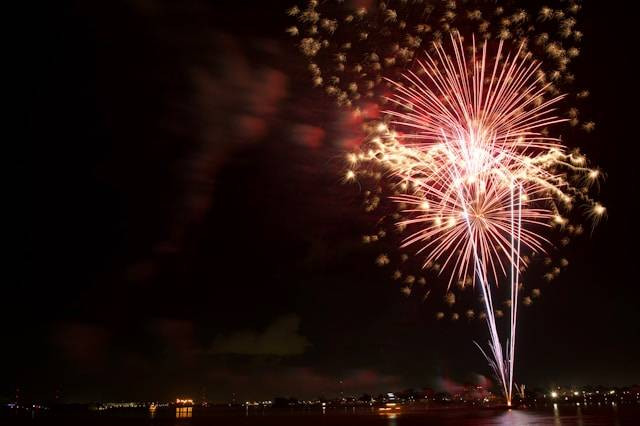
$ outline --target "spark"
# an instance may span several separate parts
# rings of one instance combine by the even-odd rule
[[[355,179],[355,172],[352,170],[348,170],[345,175],[345,180],[350,181]]]
[[[385,254],[381,254],[377,257],[376,262],[376,264],[379,266],[383,266],[388,265],[390,261],[388,256]]]

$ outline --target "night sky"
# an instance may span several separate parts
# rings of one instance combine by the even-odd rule
[[[46,400],[59,393],[65,401],[128,399],[171,399],[181,395],[218,401],[291,395],[300,397],[427,387],[442,388],[451,382],[477,382],[490,371],[471,340],[487,340],[483,323],[435,321],[434,308],[415,297],[404,297],[386,271],[373,265],[378,249],[361,243],[361,235],[371,232],[376,217],[363,212],[358,186],[341,184],[344,148],[350,135],[341,113],[321,91],[312,89],[305,62],[284,32],[288,2],[229,2],[221,7],[217,1],[154,2],[139,1],[81,2],[33,12],[35,32],[28,38],[32,66],[26,73],[25,94],[35,95],[27,113],[27,147],[15,163],[26,167],[9,184],[18,183],[20,217],[15,267],[18,273],[3,280],[2,308],[3,340],[0,356],[0,402],[12,400],[15,391]],[[589,237],[575,242],[567,252],[570,266],[554,283],[542,286],[544,296],[531,307],[520,309],[517,377],[529,386],[602,384],[623,385],[640,382],[640,337],[636,201],[637,187],[637,88],[633,28],[619,8],[611,10],[606,2],[586,2],[581,19],[585,40],[575,73],[592,94],[589,104],[598,129],[579,143],[583,151],[608,174],[599,198],[608,209],[609,219]]]

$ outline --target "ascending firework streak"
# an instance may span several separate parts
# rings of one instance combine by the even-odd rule
[[[559,139],[547,136],[547,127],[565,120],[554,115],[555,106],[563,95],[544,100],[546,87],[538,76],[539,63],[532,60],[522,47],[514,54],[506,54],[500,41],[494,59],[489,54],[486,41],[478,50],[474,39],[470,44],[471,56],[465,57],[463,38],[451,36],[451,52],[438,43],[416,71],[407,71],[402,82],[390,81],[395,93],[386,99],[395,107],[385,112],[393,129],[384,122],[375,127],[364,151],[350,156],[353,169],[348,176],[355,177],[357,164],[372,163],[380,165],[397,181],[399,190],[391,199],[401,205],[405,216],[398,225],[412,229],[402,243],[403,247],[419,245],[417,254],[424,254],[424,266],[438,262],[442,264],[440,272],[450,271],[449,284],[470,275],[481,290],[490,337],[488,354],[478,345],[494,370],[508,404],[511,404],[514,377],[516,329],[520,272],[526,267],[528,258],[521,256],[521,248],[533,252],[543,251],[548,241],[542,234],[545,229],[566,223],[560,212],[569,210],[576,201],[586,202],[595,216],[604,215],[604,208],[571,183],[576,175],[582,180],[597,180],[598,172],[585,167],[585,157],[566,153]],[[510,330],[507,347],[503,350],[497,330],[491,282],[498,286],[501,277],[508,277],[510,284]]]

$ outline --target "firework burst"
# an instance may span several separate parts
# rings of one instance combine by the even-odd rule
[[[584,158],[567,154],[559,139],[543,135],[541,129],[565,121],[554,114],[554,107],[563,96],[542,100],[546,87],[537,74],[540,65],[526,55],[504,54],[502,41],[498,45],[494,61],[488,61],[486,41],[479,50],[472,39],[470,58],[465,58],[463,38],[451,36],[450,49],[436,43],[433,55],[427,53],[425,62],[417,61],[422,77],[411,71],[405,73],[403,82],[391,81],[395,91],[387,100],[397,108],[384,111],[392,128],[382,123],[377,126],[364,151],[352,161],[354,170],[362,163],[374,163],[386,171],[389,177],[397,183],[398,192],[390,198],[401,206],[403,218],[397,222],[407,233],[401,247],[416,246],[415,254],[422,256],[424,266],[435,263],[440,264],[439,274],[449,274],[449,285],[469,275],[481,290],[491,339],[489,356],[484,352],[502,386],[507,402],[511,404],[520,271],[528,265],[522,251],[542,252],[548,243],[544,230],[565,220],[560,212],[569,210],[577,200],[591,204],[590,212],[602,208],[570,183],[568,173],[588,179],[594,171],[586,167]],[[491,281],[497,286],[504,276],[510,281],[510,332],[507,348],[503,350],[497,331]]]
[[[494,371],[509,405],[513,396],[516,325],[519,302],[528,307],[542,293],[535,287],[528,296],[521,297],[521,276],[533,258],[550,248],[549,230],[556,227],[578,236],[583,228],[570,224],[567,215],[580,203],[594,223],[603,217],[607,209],[587,196],[589,187],[596,187],[603,173],[587,167],[587,159],[577,151],[569,152],[560,139],[549,134],[557,124],[579,125],[578,110],[572,106],[564,115],[558,111],[568,97],[559,89],[575,80],[568,70],[569,61],[580,53],[578,48],[566,44],[578,42],[582,35],[574,26],[578,4],[571,1],[565,10],[542,7],[537,17],[519,8],[508,14],[502,6],[490,11],[469,7],[463,11],[455,1],[430,4],[381,2],[376,10],[357,9],[342,19],[323,19],[316,9],[318,2],[311,1],[306,10],[290,10],[290,14],[308,27],[299,47],[309,59],[315,85],[321,86],[342,105],[351,107],[359,114],[363,98],[378,99],[378,105],[386,105],[383,120],[373,119],[363,125],[368,134],[359,151],[348,155],[349,167],[344,180],[355,181],[368,176],[389,183],[393,191],[387,196],[399,209],[391,218],[403,236],[400,247],[412,251],[423,267],[447,278],[446,305],[457,303],[452,284],[480,288],[483,311],[464,311],[465,318],[485,320],[490,334],[489,351],[480,348]],[[509,298],[503,303],[509,311],[509,336],[503,349],[495,320],[505,314],[495,300],[494,291],[499,286],[508,288]],[[391,278],[403,282],[402,293],[410,296],[414,283],[426,284],[423,276],[405,275],[397,268]],[[378,208],[384,191],[379,185],[374,192],[366,191],[368,212]],[[545,257],[544,264],[552,269],[544,277],[552,281],[562,269]],[[475,28],[465,41],[456,26]],[[381,230],[363,240],[368,243],[387,235]],[[383,254],[375,262],[382,267],[390,263],[389,255]],[[582,90],[574,98],[583,100],[589,92]],[[580,126],[587,131],[594,129],[591,121]],[[546,57],[545,64],[532,58],[537,54]],[[355,55],[355,45],[359,44],[364,54]],[[331,58],[332,65],[325,67],[323,58]],[[461,317],[456,311],[449,317],[454,321]],[[552,31],[543,29],[545,25],[558,26]],[[444,312],[437,312],[436,319],[445,318]],[[424,22],[438,22],[437,29]],[[419,23],[409,24],[416,15]]]

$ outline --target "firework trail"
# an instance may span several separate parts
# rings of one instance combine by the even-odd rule
[[[486,29],[478,34],[482,42],[478,45],[474,36],[465,41],[457,30],[448,27],[450,43],[443,43],[441,35],[437,36],[423,58],[390,77],[382,75],[376,61],[369,62],[377,83],[385,82],[392,92],[382,93],[380,103],[387,105],[384,121],[374,121],[368,126],[369,136],[359,152],[349,155],[350,168],[345,177],[351,181],[373,169],[383,170],[385,178],[393,183],[394,189],[390,199],[398,205],[397,227],[406,233],[400,248],[413,248],[425,269],[436,265],[438,273],[449,277],[448,289],[455,280],[480,287],[484,309],[479,317],[486,321],[490,336],[488,352],[479,347],[491,366],[509,406],[513,395],[517,319],[521,273],[528,265],[531,254],[544,252],[551,243],[546,236],[551,228],[569,226],[563,214],[570,211],[576,202],[586,205],[589,216],[598,219],[607,212],[603,206],[589,198],[587,188],[598,180],[600,172],[586,167],[586,159],[578,153],[569,153],[559,138],[549,136],[549,127],[564,122],[574,125],[577,113],[569,111],[568,117],[560,117],[556,109],[565,96],[548,80],[540,62],[533,59],[525,36],[510,53],[502,46],[511,33],[505,27],[499,34],[496,48],[490,48]],[[493,291],[505,277],[509,283],[509,336],[503,349],[496,322],[503,312],[495,307]],[[348,106],[360,99],[357,83],[351,83],[349,92],[338,89],[340,79],[335,77],[326,92],[336,96],[339,103]],[[559,45],[549,41],[544,50],[559,57],[559,70],[565,71],[568,55]],[[306,56],[316,56],[327,40],[313,44],[308,37],[300,45]],[[381,14],[373,18],[384,21],[382,29],[397,18],[397,13],[382,2]],[[312,1],[308,10],[300,13],[304,20],[321,19],[313,14],[315,5]],[[527,15],[520,10],[506,20],[512,23],[525,22]],[[447,2],[442,19],[452,19],[455,2]],[[538,20],[565,15],[542,8]],[[338,70],[345,70],[346,56],[337,53]],[[474,21],[480,12],[473,10],[466,14]],[[573,22],[559,24],[573,33]],[[389,258],[378,257],[378,265],[388,264]],[[455,295],[447,292],[447,302],[455,303]],[[311,71],[318,77],[320,68],[314,63]],[[413,58],[414,50],[401,54]],[[355,70],[361,74],[362,66],[356,63]],[[359,8],[355,16],[366,14]],[[516,24],[509,30],[518,33]],[[393,66],[396,60],[384,62]]]

